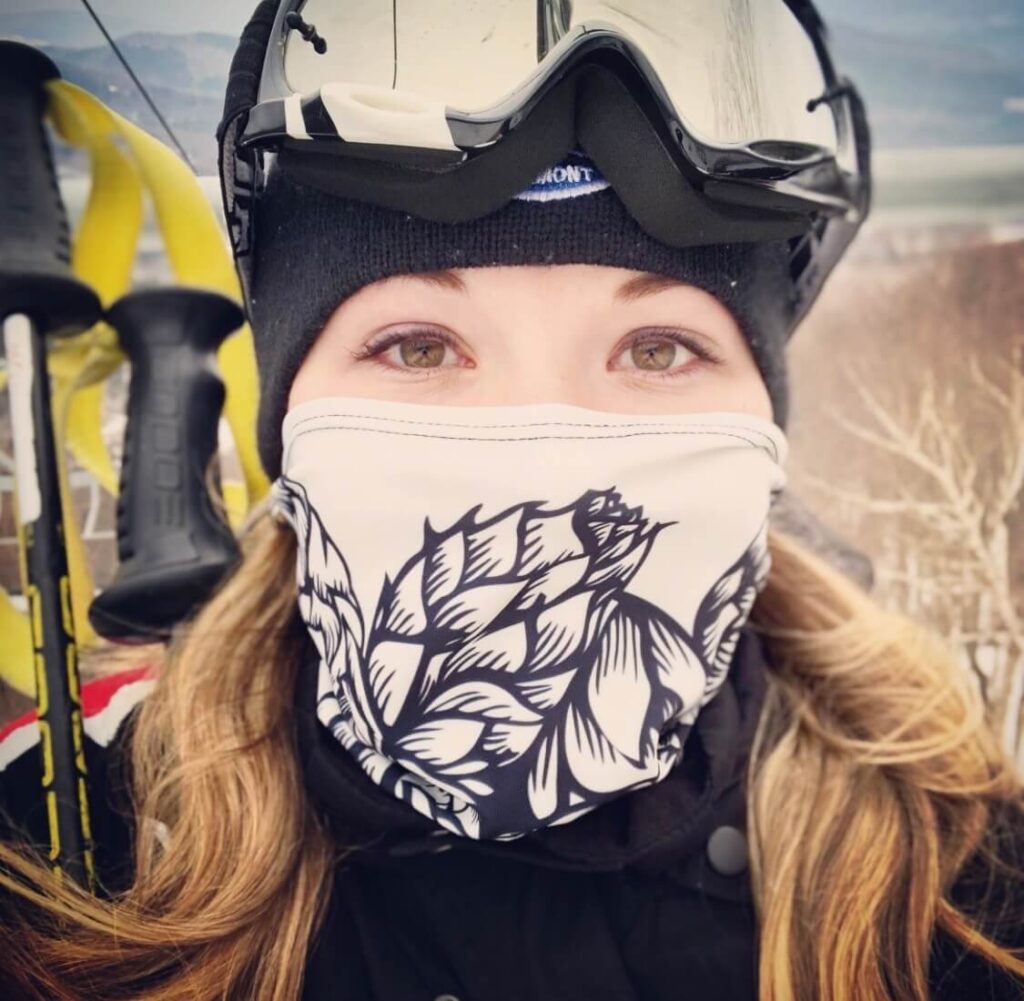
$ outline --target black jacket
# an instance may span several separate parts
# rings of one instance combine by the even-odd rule
[[[753,1001],[756,997],[756,927],[745,854],[743,771],[766,686],[760,642],[746,630],[726,683],[699,715],[681,763],[662,783],[625,795],[565,825],[544,829],[512,842],[476,842],[447,833],[377,787],[315,718],[314,671],[305,672],[295,695],[297,736],[307,790],[341,843],[362,846],[336,869],[327,918],[309,952],[303,1001],[677,1001]],[[111,891],[130,880],[130,818],[126,818],[120,754],[132,719],[129,714],[108,747],[102,747],[103,733],[87,738],[99,870]],[[939,933],[934,942],[930,972],[931,997],[943,1001],[1007,1001],[1024,998],[1024,982],[1001,974]],[[34,798],[38,783],[37,752],[29,748],[9,762],[1,775],[6,804],[23,835],[44,843],[45,828]],[[1024,926],[1016,925],[998,935],[1005,944],[1024,946]],[[966,872],[960,899],[970,899]]]

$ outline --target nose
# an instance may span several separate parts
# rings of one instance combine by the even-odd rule
[[[602,386],[595,380],[591,365],[572,352],[555,331],[549,338],[522,338],[514,350],[508,352],[501,365],[494,367],[489,374],[486,387],[480,386],[494,402],[507,405],[559,402],[598,409],[602,396],[607,397],[607,386]]]
[[[497,384],[488,394],[488,398],[499,404],[508,405],[521,405],[556,402],[598,409],[601,396],[596,387],[588,387],[585,380],[580,373],[554,373],[550,371],[539,372],[532,369],[528,372],[507,373],[497,380]]]

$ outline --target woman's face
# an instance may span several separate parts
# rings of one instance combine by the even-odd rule
[[[339,305],[299,369],[290,392],[289,407],[322,396],[346,395],[401,402],[455,405],[500,405],[557,402],[620,413],[744,412],[772,419],[771,399],[733,315],[711,293],[652,274],[614,267],[575,265],[479,267],[387,278],[363,287]]]

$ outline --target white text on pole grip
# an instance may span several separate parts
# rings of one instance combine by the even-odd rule
[[[31,402],[33,380],[36,376],[33,365],[31,340],[33,333],[30,318],[20,314],[14,314],[3,320],[3,329],[8,377],[8,394],[12,428],[18,519],[20,525],[27,525],[39,519],[41,510],[40,490],[35,451],[35,433]]]

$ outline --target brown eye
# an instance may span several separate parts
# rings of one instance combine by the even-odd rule
[[[671,340],[653,340],[649,339],[635,342],[631,347],[631,358],[636,368],[659,371],[672,367],[679,345]]]
[[[444,358],[446,347],[444,343],[438,340],[421,337],[409,337],[402,341],[399,346],[402,362],[412,367],[430,368],[439,366]]]

